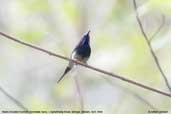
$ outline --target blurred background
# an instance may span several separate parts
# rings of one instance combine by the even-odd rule
[[[83,35],[89,30],[91,30],[90,36],[91,40],[92,53],[90,58],[88,64],[93,66],[125,77],[164,91],[169,92],[159,71],[149,51],[147,44],[142,35],[136,20],[132,0],[0,0],[0,30],[21,40],[65,56],[69,57],[73,49]],[[56,58],[6,39],[0,36],[0,86],[4,88],[7,92],[22,103],[26,107],[30,110],[76,110],[103,111],[104,114],[145,114],[150,110],[154,110],[143,100],[145,100],[159,110],[171,112],[171,107],[170,98],[151,92],[127,83],[107,76],[102,74],[80,66],[76,66],[64,79],[59,85],[56,82],[62,74],[68,62],[62,59]],[[170,26],[171,22],[171,0],[137,0],[138,10],[141,19],[146,32],[150,39],[163,21],[162,16],[165,15],[164,25],[158,34],[151,40],[152,46],[169,81],[171,83],[171,54],[171,30]],[[0,110],[23,110],[19,107],[0,91]]]

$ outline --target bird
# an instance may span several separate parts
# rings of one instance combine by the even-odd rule
[[[90,30],[84,35],[83,36],[80,41],[76,46],[72,52],[70,56],[70,59],[76,60],[77,61],[82,62],[86,64],[87,64],[87,62],[91,54],[90,39],[90,35],[89,37]],[[57,82],[58,83],[62,80],[67,73],[72,69],[75,64],[74,62],[70,60],[68,65],[64,71],[64,72]]]

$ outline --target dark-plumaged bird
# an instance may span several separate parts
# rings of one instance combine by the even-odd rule
[[[89,58],[91,53],[90,42],[90,38],[89,34],[90,32],[89,30],[88,33],[84,35],[78,44],[72,52],[71,56],[70,57],[71,59],[85,63],[87,63],[87,61]],[[63,74],[59,79],[57,82],[58,83],[62,80],[67,73],[72,69],[74,65],[73,61],[69,61],[69,63],[65,70]]]

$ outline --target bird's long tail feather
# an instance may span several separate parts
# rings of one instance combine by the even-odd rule
[[[57,82],[58,84],[63,78],[71,69],[70,67],[69,67],[67,67],[64,72],[63,74]]]

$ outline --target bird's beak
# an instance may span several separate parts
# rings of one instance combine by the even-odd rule
[[[88,36],[90,32],[90,29],[87,34]]]
[[[86,35],[88,38],[89,36],[90,30],[89,30]]]

